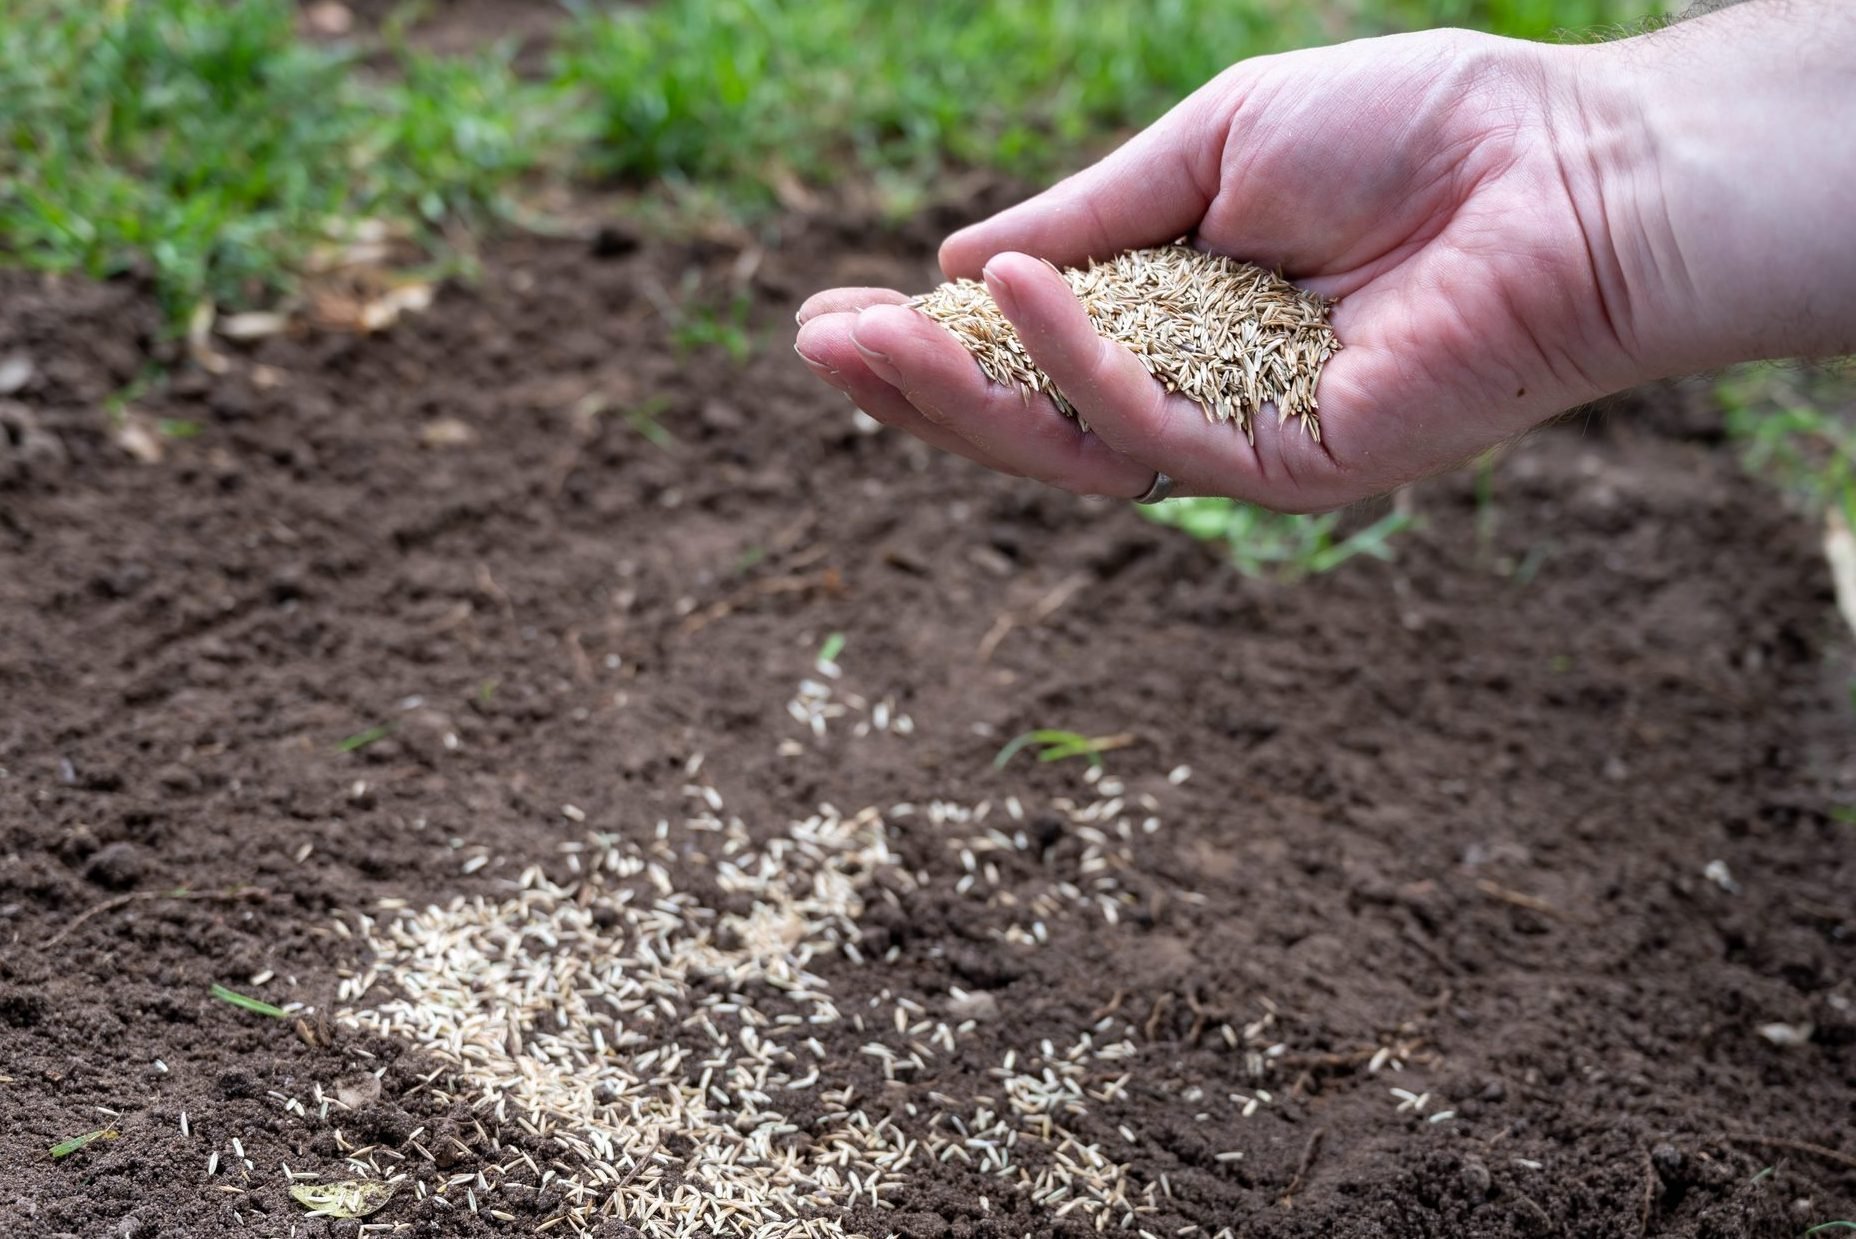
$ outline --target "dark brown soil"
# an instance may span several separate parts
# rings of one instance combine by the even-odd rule
[[[699,750],[749,823],[779,824],[819,804],[1075,794],[1079,766],[990,768],[1002,740],[1033,726],[1136,735],[1109,769],[1166,806],[1121,882],[1141,899],[1136,917],[1057,916],[1041,949],[994,940],[1006,912],[953,894],[963,864],[923,817],[891,824],[926,887],[865,930],[895,961],[820,966],[848,1002],[883,989],[941,1002],[950,985],[992,992],[1016,1038],[1065,1038],[1109,1009],[1138,1042],[1129,1097],[1078,1120],[1083,1133],[1174,1190],[1146,1231],[1254,1236],[1785,1235],[1856,1212],[1856,842],[1835,809],[1856,799],[1847,654],[1811,525],[1743,475],[1699,396],[1654,392],[1537,435],[1503,460],[1485,513],[1467,476],[1422,484],[1399,556],[1294,584],[1254,582],[1123,504],[1089,503],[988,475],[889,435],[866,435],[789,354],[791,306],[819,285],[929,282],[928,230],[906,245],[813,228],[769,246],[751,277],[755,357],[679,351],[658,308],[689,276],[715,305],[747,265],[725,250],[515,240],[491,255],[483,278],[381,336],[272,339],[214,378],[184,364],[133,410],[198,427],[145,465],[118,447],[101,403],[163,349],[149,301],[137,289],[0,276],[0,354],[29,357],[34,375],[0,405],[0,1233],[17,1236],[354,1234],[354,1225],[302,1220],[281,1170],[340,1171],[330,1124],[279,1103],[384,1068],[380,1100],[346,1116],[347,1135],[419,1164],[408,1135],[446,1120],[418,1083],[431,1069],[399,1044],[245,1013],[208,997],[212,983],[332,1009],[337,977],[362,963],[333,923],[385,901],[488,894],[590,827],[639,832],[681,802],[682,761]],[[848,1225],[876,1235],[1094,1234],[951,1162]],[[827,632],[845,632],[846,683],[900,701],[917,734],[810,742],[784,708]],[[433,1233],[526,1232],[558,1201],[506,1193],[511,1225],[400,1196],[373,1219]],[[1274,1104],[1247,1119],[1223,1099],[1255,1084],[1210,1029],[1275,1013]],[[915,1086],[960,1097],[987,1088],[991,1025],[971,1052]],[[1033,890],[1075,843],[1049,818],[1042,853],[1015,854],[1001,881]],[[654,415],[674,440],[658,447],[623,414],[586,415],[586,398]],[[52,1143],[109,1124],[121,1135],[54,1162]],[[1373,1047],[1398,1042],[1404,1070],[1367,1071]],[[459,847],[482,847],[496,862],[462,877]],[[826,1045],[849,1061],[862,1038],[844,1027]],[[1424,1115],[1400,1108],[1393,1087],[1431,1096]],[[1766,1024],[1804,1028],[1803,1044],[1774,1045]],[[387,723],[387,737],[344,753],[343,740]]]

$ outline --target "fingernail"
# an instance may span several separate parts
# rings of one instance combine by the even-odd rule
[[[997,305],[1009,317],[1015,317],[1018,309],[1018,305],[1015,293],[1007,279],[989,263],[982,271],[983,280]]]
[[[852,336],[853,344],[866,359],[871,362],[886,365],[890,363],[889,355],[871,347],[858,337],[856,329],[853,329]]]
[[[823,381],[842,390],[844,386],[840,372],[823,361],[805,353],[796,343],[793,350],[815,375]]]
[[[832,373],[836,373],[835,369],[822,360],[806,353],[799,344],[795,343],[793,347],[796,354],[810,366]]]
[[[857,324],[853,326],[851,333],[852,342],[869,366],[877,375],[893,385],[899,381],[899,375],[888,354],[867,344],[862,336],[866,332],[869,316],[893,307],[872,307],[860,313]]]

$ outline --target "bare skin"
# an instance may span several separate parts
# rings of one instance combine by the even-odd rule
[[[1451,30],[1391,37],[1240,62],[1103,161],[1022,204],[948,238],[940,254],[947,275],[983,278],[1038,363],[1077,407],[1091,431],[987,379],[951,336],[888,289],[828,289],[802,307],[798,351],[815,373],[882,422],[989,467],[1083,493],[1138,497],[1163,470],[1182,494],[1227,495],[1289,512],[1331,509],[1461,462],[1576,405],[1646,380],[1754,358],[1856,352],[1856,53],[1856,9],[1759,0],[1664,31],[1600,46],[1551,47]],[[1054,269],[1185,235],[1202,248],[1278,267],[1302,285],[1340,299],[1332,320],[1345,346],[1320,382],[1322,442],[1264,416],[1253,443],[1161,389],[1122,345],[1099,338]]]

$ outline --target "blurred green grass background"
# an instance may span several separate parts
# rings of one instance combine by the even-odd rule
[[[725,214],[749,224],[779,212],[782,195],[860,182],[858,200],[901,219],[976,170],[1032,185],[1080,166],[1239,58],[1343,39],[1453,24],[1528,39],[1586,40],[1624,33],[1681,6],[1681,0],[1111,0],[1083,6],[1052,0],[955,0],[919,7],[860,0],[562,0],[550,51],[518,60],[513,44],[440,56],[408,37],[437,0],[405,0],[381,23],[335,39],[305,37],[303,9],[288,0],[0,0],[0,264],[101,278],[134,272],[151,282],[177,334],[204,309],[225,312],[276,304],[323,250],[367,230],[404,238],[435,263],[447,263],[551,190],[578,183],[623,188],[641,217],[674,223]],[[1847,375],[1801,387],[1794,371],[1741,370],[1718,386],[1728,429],[1755,466],[1810,507],[1836,506],[1856,516],[1848,420]],[[1268,514],[1207,506],[1148,514],[1219,544],[1253,549],[1267,532],[1271,555],[1232,554],[1244,571],[1301,570],[1358,553],[1383,554],[1391,528],[1372,527],[1367,545],[1307,521],[1263,528]],[[740,305],[725,315],[696,306],[677,329],[679,347],[724,346],[738,361],[747,343]]]
[[[525,191],[550,178],[595,178],[635,187],[645,196],[697,198],[747,218],[775,208],[779,183],[824,187],[847,176],[867,179],[899,215],[927,198],[951,170],[990,169],[1030,182],[1076,167],[1118,134],[1147,121],[1234,59],[1362,34],[1454,23],[1527,38],[1576,37],[1653,15],[1657,0],[1340,0],[1324,8],[1283,0],[1114,0],[1083,6],[1049,0],[904,6],[858,0],[665,0],[645,5],[572,4],[543,70],[519,75],[507,46],[446,58],[409,47],[396,20],[342,45],[300,38],[298,9],[284,0],[7,0],[0,28],[0,262],[101,277],[136,270],[150,278],[177,326],[204,302],[226,311],[267,303],[289,289],[315,248],[369,219],[419,239],[433,254],[511,214]]]

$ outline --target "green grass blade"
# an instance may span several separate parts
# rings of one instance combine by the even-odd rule
[[[215,984],[210,988],[213,997],[236,1007],[258,1014],[279,1019],[290,1018],[290,1013],[272,1004],[240,994],[220,984]]]
[[[337,753],[348,753],[361,749],[386,737],[392,730],[391,726],[383,724],[369,728],[346,738],[337,745]]]
[[[1079,741],[1053,744],[1044,748],[1037,756],[1038,762],[1054,762],[1077,756],[1086,757],[1091,765],[1101,768],[1104,764],[1102,758],[1093,741],[1079,737]]]
[[[1038,732],[1026,732],[1015,737],[999,750],[992,763],[994,770],[1002,770],[1017,754],[1036,741]]]
[[[1411,516],[1401,513],[1389,513],[1371,525],[1351,535],[1338,544],[1322,549],[1309,557],[1306,566],[1311,573],[1320,574],[1332,570],[1348,560],[1362,554],[1383,560],[1393,559],[1393,552],[1389,544],[1391,537],[1412,525]]]
[[[994,770],[1002,769],[1020,752],[1031,746],[1038,746],[1037,760],[1041,762],[1055,761],[1074,756],[1087,756],[1094,765],[1102,765],[1096,741],[1078,732],[1055,729],[1035,729],[1016,736],[1003,747],[993,760]]]
[[[120,1134],[115,1128],[107,1128],[94,1131],[66,1140],[50,1147],[50,1156],[55,1159],[60,1159],[68,1156],[99,1140],[108,1141],[118,1139]]]

